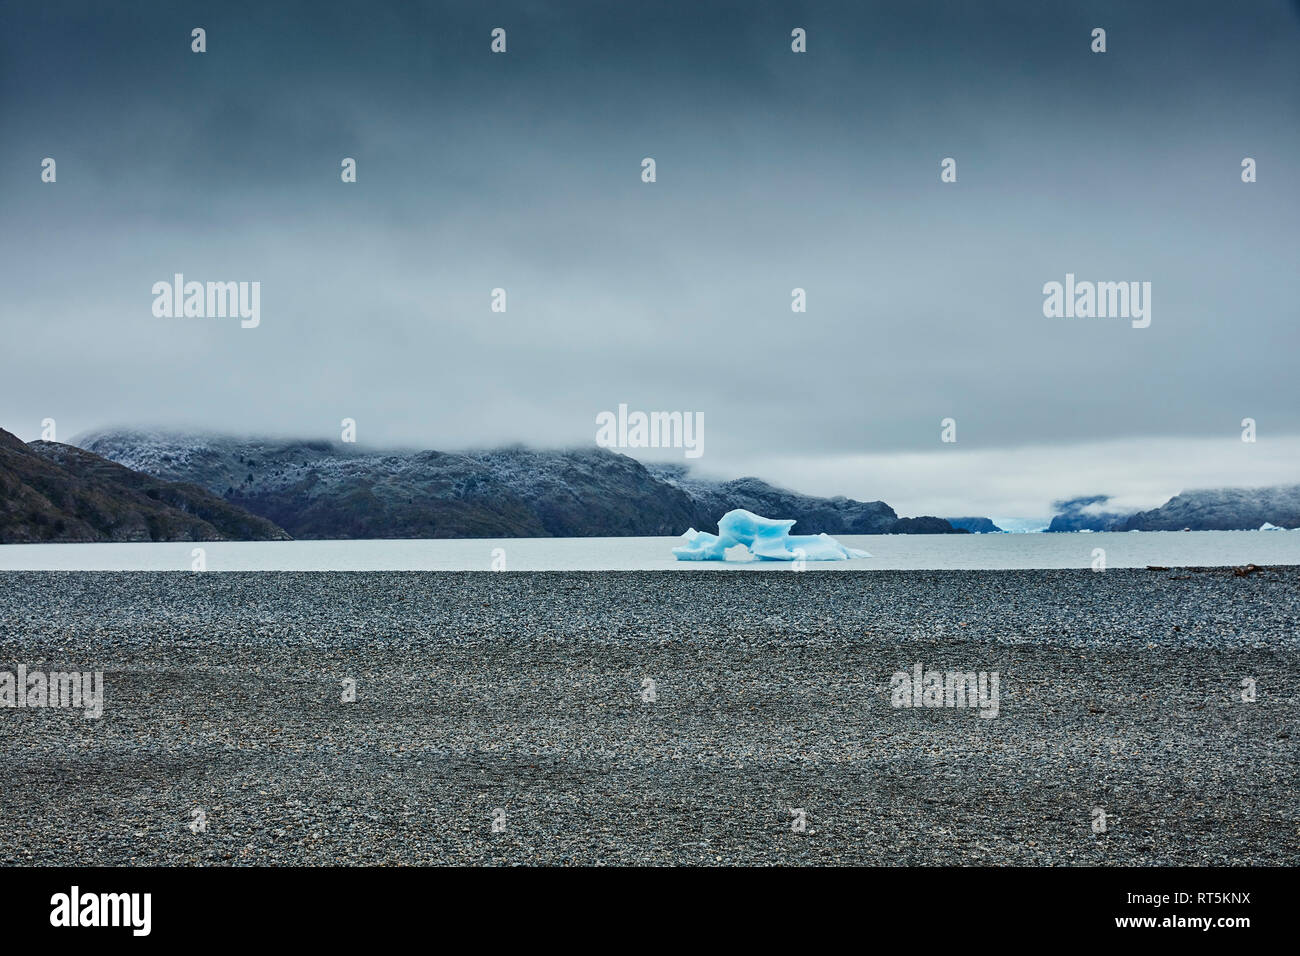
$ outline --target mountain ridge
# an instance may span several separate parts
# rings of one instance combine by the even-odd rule
[[[256,540],[287,540],[290,536],[274,523],[252,514],[195,485],[163,480],[131,469],[75,446],[45,441],[26,443],[0,428],[0,543],[39,543]]]
[[[1258,530],[1265,522],[1284,529],[1300,527],[1300,484],[1240,488],[1190,489],[1175,495],[1159,507],[1143,511],[1121,512],[1105,510],[1110,498],[1106,495],[1093,495],[1055,503],[1060,512],[1053,517],[1047,532],[1063,532],[1085,530],[1100,531]]]
[[[963,533],[939,517],[900,518],[887,504],[839,497],[822,499],[782,489],[754,477],[722,482],[692,476],[683,466],[648,465],[608,449],[535,450],[518,445],[483,451],[378,451],[332,442],[114,430],[87,434],[79,438],[90,451],[161,479],[190,481],[251,512],[272,520],[297,538],[397,538],[681,535],[688,527],[709,531],[726,511],[741,507],[761,513],[795,519],[801,533]]]

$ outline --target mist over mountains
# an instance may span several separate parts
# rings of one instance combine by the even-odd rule
[[[734,508],[795,520],[800,533],[857,534],[916,534],[987,533],[1001,531],[988,517],[900,517],[886,502],[804,495],[749,476],[725,481],[701,477],[682,464],[647,464],[606,449],[535,450],[519,446],[472,452],[380,451],[327,441],[263,439],[122,430],[97,432],[81,438],[82,447],[43,441],[27,443],[0,429],[0,543],[26,542],[510,537],[677,536],[689,527],[716,533],[718,518]],[[1300,527],[1300,485],[1269,488],[1188,491],[1147,512],[1121,513],[1110,509],[1108,495],[1095,495],[1059,502],[1048,531],[1255,530],[1267,522],[1285,528]]]
[[[1103,531],[1115,530],[1127,520],[1132,513],[1113,511],[1106,508],[1111,496],[1105,494],[1080,497],[1054,502],[1053,507],[1056,512],[1045,530],[1051,532]]]
[[[1257,530],[1267,523],[1287,530],[1300,527],[1300,484],[1276,487],[1208,489],[1187,491],[1175,496],[1163,505],[1151,510],[1126,513],[1112,512],[1107,507],[1109,496],[1099,495],[1057,502],[1058,512],[1046,530],[1050,532],[1103,531]]]
[[[750,477],[723,482],[695,478],[682,466],[647,466],[627,456],[599,448],[552,451],[516,447],[453,454],[435,451],[379,452],[339,443],[113,431],[84,436],[81,443],[89,451],[134,470],[166,480],[190,482],[280,526],[295,538],[416,538],[681,535],[688,527],[716,532],[718,518],[734,507],[794,519],[805,533],[959,533],[950,523],[936,517],[900,518],[885,502],[805,496]]]
[[[284,540],[290,537],[284,530],[202,488],[187,483],[168,481],[135,471],[70,445],[41,441],[26,443],[0,428],[0,543]]]

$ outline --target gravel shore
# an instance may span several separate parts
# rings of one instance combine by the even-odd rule
[[[1231,569],[883,572],[257,573],[0,573],[0,669],[104,671],[104,715],[96,720],[67,709],[1,709],[0,864],[1117,864],[1300,864],[1300,567],[1282,567],[1238,577]],[[999,674],[999,713],[989,720],[973,709],[892,706],[891,678],[920,664],[927,668]],[[1255,681],[1256,701],[1242,701],[1245,678]],[[344,680],[355,681],[356,701],[343,703]],[[207,828],[192,832],[194,810],[202,810]]]

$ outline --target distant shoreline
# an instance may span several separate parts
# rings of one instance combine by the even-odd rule
[[[608,571],[798,573],[789,561],[722,562],[673,560],[672,549],[683,542],[677,536],[634,536],[630,537],[392,539],[350,539],[246,542],[228,541],[40,544],[0,546],[0,571],[175,571],[188,572],[413,571],[461,573],[483,571]],[[1178,567],[1300,566],[1300,533],[1159,532],[1099,533],[836,536],[843,545],[867,551],[872,557],[838,561],[808,561],[801,573],[817,574],[868,571],[1087,569],[1106,571],[1123,568]]]

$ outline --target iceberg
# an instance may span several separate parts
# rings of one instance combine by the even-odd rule
[[[846,547],[825,533],[814,535],[790,535],[795,519],[770,519],[742,509],[736,509],[726,513],[719,521],[719,534],[700,532],[692,528],[682,535],[683,545],[671,549],[677,559],[703,561],[803,560],[820,561],[871,557],[866,551]]]
[[[1277,526],[1267,521],[1265,521],[1258,530],[1261,531],[1283,531],[1287,529]]]

